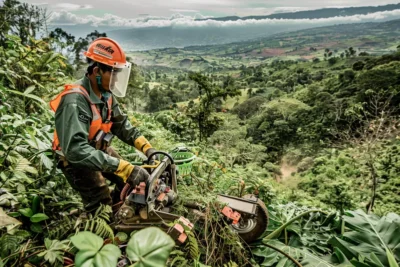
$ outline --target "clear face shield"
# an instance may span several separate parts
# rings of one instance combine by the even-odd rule
[[[116,66],[115,66],[111,72],[110,83],[110,90],[112,94],[118,97],[125,97],[131,71],[131,63],[127,62],[127,63]]]

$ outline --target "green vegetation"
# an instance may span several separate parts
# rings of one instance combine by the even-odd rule
[[[344,38],[346,46],[336,52],[333,46],[318,56],[319,60],[303,62],[276,57],[271,60],[252,62],[231,58],[224,62],[218,45],[205,53],[199,48],[157,50],[131,54],[132,58],[151,55],[163,61],[164,66],[152,62],[146,66],[133,66],[128,96],[120,101],[133,122],[158,150],[170,151],[182,142],[198,154],[190,174],[179,177],[180,198],[201,203],[207,216],[205,223],[189,216],[195,227],[184,246],[176,246],[167,235],[152,227],[135,233],[130,237],[123,233],[116,233],[109,225],[111,207],[101,207],[94,215],[78,216],[77,209],[83,208],[80,199],[57,168],[51,146],[54,121],[47,103],[67,83],[83,73],[83,65],[75,55],[73,47],[83,50],[85,43],[101,33],[89,33],[87,39],[76,42],[67,33],[57,30],[44,39],[35,39],[32,34],[44,26],[38,22],[25,37],[24,28],[1,27],[0,60],[0,266],[117,266],[184,266],[383,266],[398,267],[400,262],[400,148],[399,133],[400,53],[396,52],[384,55],[366,55],[348,45],[358,37]],[[268,206],[270,221],[267,230],[259,241],[253,244],[244,244],[234,232],[220,220],[219,209],[215,200],[216,192],[240,196],[256,193]],[[168,53],[198,53],[194,67],[176,66],[176,58],[168,58]],[[18,1],[6,1],[7,9],[18,10],[12,18],[21,19],[30,10],[29,5],[19,9]],[[137,155],[132,147],[116,141],[117,150],[128,160],[134,160]],[[398,34],[398,27],[389,27],[374,34],[369,32],[371,40]],[[61,40],[71,40],[68,44],[72,49],[60,49]],[[186,217],[187,210],[178,203],[176,211]],[[233,50],[247,43],[224,46]],[[293,34],[294,42],[300,42],[302,38]],[[354,26],[368,28],[371,24]],[[209,58],[222,60],[214,63]],[[5,13],[0,13],[3,22]],[[203,65],[208,60],[211,66]]]

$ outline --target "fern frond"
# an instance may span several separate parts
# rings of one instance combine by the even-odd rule
[[[230,261],[228,264],[224,264],[224,267],[238,267],[238,265],[234,262]]]
[[[80,221],[79,218],[75,226],[78,232],[81,228],[84,231],[89,231],[98,235],[102,237],[103,238],[109,238],[113,240],[114,240],[114,233],[110,226],[108,224],[110,220],[110,214],[112,214],[112,208],[109,206],[105,205],[101,205],[96,211],[94,216],[84,221]]]
[[[6,234],[4,234],[0,239],[0,256],[3,258],[11,254],[11,253],[15,252],[20,248],[20,244],[24,239],[23,237],[14,235]]]
[[[178,257],[175,257],[172,261],[169,266],[186,266],[184,265],[188,262],[187,261],[185,258],[181,256],[176,256]],[[180,265],[177,264],[180,263]]]
[[[25,173],[38,174],[37,170],[33,167],[29,164],[31,164],[29,160],[23,157],[20,157],[16,163],[13,167],[13,170]]]
[[[83,227],[84,232],[85,231],[89,231],[96,234],[101,237],[104,238],[109,238],[113,240],[114,238],[114,233],[110,226],[109,227],[108,222],[101,218],[96,218],[87,221],[81,225],[82,227],[79,227],[79,229]]]
[[[18,153],[25,154],[29,154],[30,152],[30,150],[26,148],[27,147],[22,145],[20,146],[15,146],[14,150],[18,152]]]
[[[56,226],[48,231],[48,238],[53,239],[58,239],[60,240],[70,232],[74,228],[75,220],[69,218],[69,216],[64,216],[62,220],[58,222]]]
[[[110,220],[110,214],[112,214],[112,210],[111,206],[105,205],[101,205],[96,211],[94,218],[100,218],[104,220],[109,222]]]
[[[193,232],[189,231],[191,232],[187,232],[188,237],[188,241],[185,247],[185,249],[187,249],[191,259],[198,259],[199,257],[199,249],[197,240]]]
[[[114,238],[114,233],[110,226],[109,226],[107,222],[99,218],[96,221],[95,233],[103,238],[110,238],[112,241]]]

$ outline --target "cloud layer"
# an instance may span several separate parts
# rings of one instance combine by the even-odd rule
[[[310,25],[326,25],[348,23],[357,23],[369,21],[380,21],[400,18],[400,10],[387,11],[372,13],[364,15],[358,15],[343,17],[335,17],[319,19],[268,19],[256,20],[252,19],[232,21],[217,21],[210,19],[202,21],[196,21],[195,18],[203,18],[205,17],[198,13],[191,16],[183,15],[179,13],[175,14],[170,17],[159,17],[149,16],[129,19],[110,14],[106,14],[101,17],[90,15],[83,17],[72,13],[68,11],[58,11],[52,12],[49,20],[51,25],[77,25],[82,24],[94,26],[103,26],[120,27],[135,28],[158,27],[240,27],[248,25],[263,25],[267,26],[272,25],[293,25],[297,24]],[[70,5],[64,5],[64,9],[78,8],[75,6]],[[80,6],[79,8],[90,8],[90,6]],[[196,10],[186,10],[191,12]]]

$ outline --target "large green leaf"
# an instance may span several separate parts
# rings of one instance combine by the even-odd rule
[[[380,218],[375,215],[367,215],[363,210],[358,210],[356,211],[348,211],[344,217],[346,224],[346,226],[352,230],[344,234],[345,239],[353,244],[350,248],[358,253],[358,254],[366,256],[370,255],[370,253],[374,253],[378,259],[382,262],[384,266],[390,266],[387,251],[398,263],[400,260],[400,216],[392,213]]]
[[[36,223],[46,220],[49,218],[46,214],[40,213],[38,213],[36,214],[31,217],[30,218],[31,222]]]
[[[7,91],[11,93],[26,97],[37,101],[41,104],[45,106],[47,106],[47,104],[44,100],[37,96],[32,94],[27,93],[27,94],[19,92],[19,91],[12,90],[8,89]],[[40,104],[39,106],[41,107]]]
[[[71,240],[74,246],[80,250],[90,251],[92,250],[97,252],[102,246],[103,244],[103,239],[96,235],[92,233],[87,231],[83,231],[72,237],[71,236]]]
[[[25,208],[23,209],[19,209],[18,211],[23,215],[29,218],[33,216],[33,210],[32,212],[31,208]]]
[[[86,232],[81,232],[71,238],[72,243],[80,250],[75,257],[75,262],[76,266],[85,266],[90,267],[94,266],[109,267],[116,267],[118,259],[120,257],[121,253],[120,249],[116,246],[112,244],[108,244],[103,247],[103,239],[96,235],[90,232],[84,231]]]
[[[328,242],[330,244],[342,254],[349,260],[356,258],[357,253],[351,248],[351,244],[343,240],[342,240],[335,236],[336,237],[332,237]]]
[[[112,244],[107,244],[95,255],[94,260],[93,262],[95,266],[102,266],[106,267],[108,266],[112,267],[116,266],[118,259],[121,255],[121,253],[120,249],[116,246]]]
[[[141,230],[134,234],[128,243],[126,251],[127,256],[133,261],[136,262],[133,266],[143,267],[164,266],[173,247],[174,247],[175,243],[172,238],[158,228],[150,227],[145,229]]]
[[[314,254],[306,249],[301,249],[289,246],[286,245],[276,240],[264,240],[263,243],[267,244],[281,250],[295,259],[301,263],[305,267],[309,266],[310,267],[318,266],[319,267],[334,267],[335,265],[329,261],[318,256]],[[268,258],[267,264],[261,266],[276,266],[274,265],[269,265],[277,263],[276,267],[277,266],[294,266],[294,263],[289,258],[285,256],[281,253],[276,251],[274,252],[275,258],[276,256],[275,263],[269,254],[273,250],[265,250],[265,257]],[[261,256],[258,250],[256,256]]]
[[[52,160],[48,157],[47,157],[45,153],[40,153],[39,156],[41,162],[47,169],[51,170],[53,166],[53,164]]]
[[[51,240],[46,238],[45,241],[46,250],[37,255],[41,257],[44,256],[44,259],[50,263],[54,265],[57,260],[62,263],[63,262],[63,258],[64,250],[68,250],[68,246],[69,240],[65,240],[61,241],[57,240]]]
[[[392,253],[391,254],[389,250],[387,250],[387,255],[389,263],[389,266],[392,267],[399,267],[399,266],[394,257]]]

